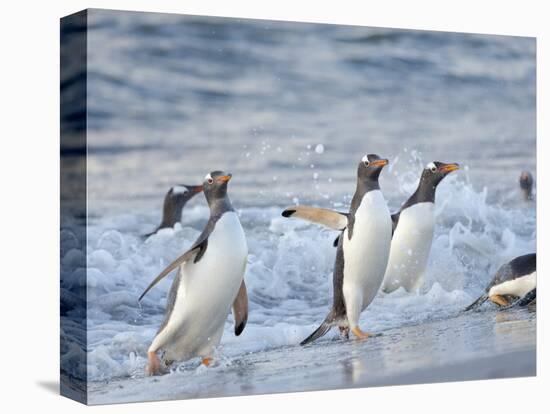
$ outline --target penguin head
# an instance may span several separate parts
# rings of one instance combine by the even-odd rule
[[[434,161],[428,164],[423,171],[421,177],[421,185],[430,186],[434,188],[451,172],[459,169],[459,165],[456,163],[445,163]]]
[[[534,181],[532,176],[529,172],[525,171],[522,171],[522,172],[519,179],[520,189],[521,189],[525,199],[528,200],[532,198],[532,189]]]
[[[227,194],[228,183],[233,175],[220,171],[214,171],[206,175],[203,183],[202,188],[209,203],[212,201],[225,198]]]
[[[179,184],[171,187],[167,194],[165,199],[165,203],[170,203],[174,204],[176,208],[180,208],[184,206],[186,202],[190,200],[194,196],[202,191],[202,185],[189,185]]]
[[[385,166],[390,162],[386,159],[382,158],[375,154],[366,154],[361,160],[358,166],[358,182],[377,182],[380,174],[384,166]]]
[[[190,198],[198,193],[202,192],[203,186],[201,185],[191,185],[179,184],[170,188],[169,194],[173,196]]]

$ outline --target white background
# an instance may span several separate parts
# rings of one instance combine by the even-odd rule
[[[168,0],[64,0],[34,2],[21,1],[2,1],[0,19],[0,328],[0,405],[3,412],[35,410],[51,412],[82,412],[85,407],[57,395],[55,390],[59,369],[58,346],[58,328],[59,116],[59,17],[89,7],[317,22],[533,36],[537,36],[538,132],[538,251],[543,254],[549,238],[542,229],[550,229],[545,213],[549,200],[544,192],[548,175],[548,117],[550,113],[548,99],[550,68],[549,59],[550,25],[543,1],[470,1],[346,1],[316,2],[277,0],[262,1]],[[538,378],[364,389],[354,390],[108,406],[93,408],[94,412],[163,412],[239,410],[247,412],[334,412],[338,410],[372,412],[376,410],[455,413],[491,411],[520,412],[549,412],[548,319],[546,272],[548,260],[541,253],[538,258],[539,265],[538,332]]]

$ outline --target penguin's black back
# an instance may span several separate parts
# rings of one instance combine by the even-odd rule
[[[516,277],[527,275],[532,273],[536,271],[536,253],[531,253],[533,254],[529,254],[517,257],[510,262],[511,270],[512,268],[513,273],[517,275]]]
[[[486,291],[489,291],[491,287],[520,277],[528,275],[536,271],[536,253],[532,253],[516,257],[512,260],[504,265],[498,270],[490,284],[487,287]]]

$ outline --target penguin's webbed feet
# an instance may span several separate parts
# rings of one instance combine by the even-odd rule
[[[355,327],[351,329],[352,333],[359,339],[363,340],[366,339],[371,336],[375,336],[374,335],[370,333],[364,332],[357,326],[355,326]]]
[[[489,300],[498,305],[504,307],[509,305],[509,301],[507,299],[500,295],[493,295],[489,297]]]
[[[201,363],[207,367],[209,367],[211,364],[213,360],[213,358],[209,357],[203,357],[201,361]]]
[[[165,373],[165,370],[160,359],[158,357],[156,353],[157,352],[148,352],[148,365],[146,369],[146,373],[148,376],[152,376],[161,375]]]

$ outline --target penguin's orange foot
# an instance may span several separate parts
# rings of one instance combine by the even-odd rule
[[[371,336],[372,336],[372,334],[365,332],[364,332],[357,326],[351,329],[352,332],[357,338],[362,339],[366,339]]]
[[[149,362],[146,371],[147,375],[151,376],[160,375],[164,372],[163,371],[160,360],[156,354],[156,352],[148,352],[148,360]]]
[[[489,297],[489,301],[490,300],[494,303],[500,306],[508,306],[509,302],[503,296],[499,295],[493,295]]]
[[[202,364],[208,367],[212,363],[213,359],[209,357],[204,357],[206,358],[202,358]]]

